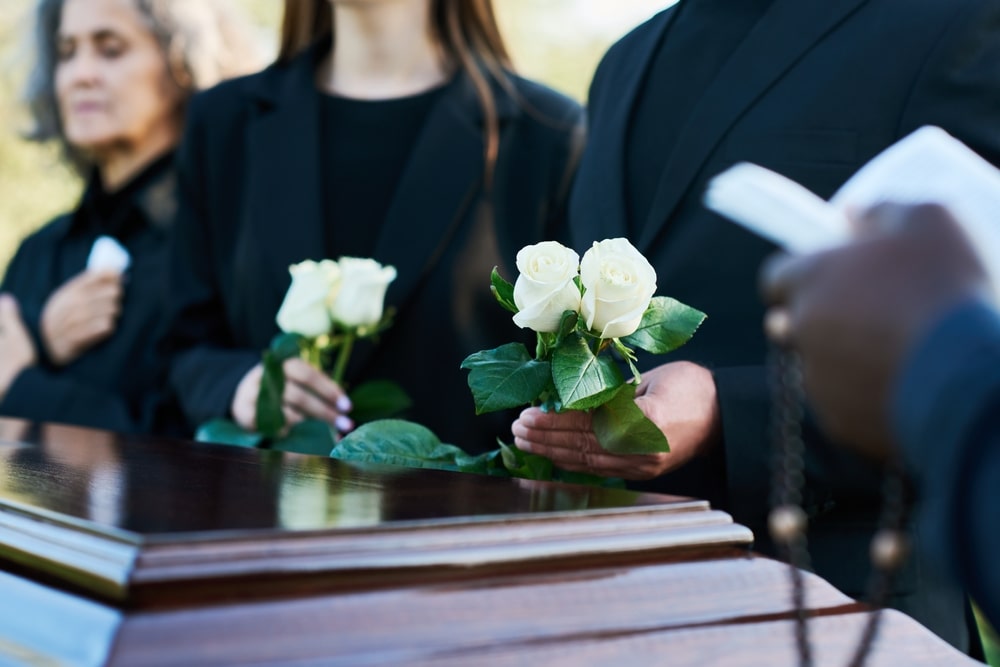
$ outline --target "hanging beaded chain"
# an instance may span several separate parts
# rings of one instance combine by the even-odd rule
[[[804,396],[799,356],[789,347],[774,345],[770,366],[772,373],[774,458],[769,531],[789,565],[795,621],[795,635],[800,667],[813,667],[813,656],[809,640],[803,571],[810,568],[807,538],[808,517],[802,507],[802,490],[805,480],[804,445],[801,426],[804,413]],[[895,461],[888,469],[883,490],[884,499],[879,521],[880,528],[872,540],[870,556],[874,566],[868,588],[868,600],[875,610],[869,614],[858,645],[849,663],[849,667],[862,667],[876,638],[882,609],[891,593],[893,577],[905,560],[908,550],[908,542],[904,529],[908,507],[902,467]]]

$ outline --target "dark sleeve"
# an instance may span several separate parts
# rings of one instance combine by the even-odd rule
[[[1000,315],[995,308],[976,302],[962,306],[941,320],[914,350],[897,382],[892,409],[893,425],[905,460],[918,482],[920,497],[921,546],[936,563],[958,575],[995,626],[1000,625],[1000,571],[993,562],[1000,549],[1000,493]]]
[[[71,377],[51,373],[37,366],[23,370],[14,380],[0,404],[0,414],[34,421],[53,422],[62,422],[120,432],[140,432],[141,415],[133,415],[125,401],[117,394],[101,391],[90,385],[81,384]]]
[[[208,214],[210,185],[207,173],[207,144],[211,128],[204,114],[211,99],[196,95],[189,108],[187,128],[177,155],[178,183],[178,209],[170,250],[169,279],[169,329],[161,348],[171,361],[169,381],[190,428],[195,428],[209,419],[228,416],[232,396],[239,381],[260,359],[259,352],[233,348],[220,286],[217,281],[215,268],[220,259],[214,222]]]
[[[23,241],[7,267],[3,282],[0,286],[0,292],[9,293],[17,299],[23,321],[34,344],[39,364],[46,369],[51,367],[41,335],[40,323],[43,307],[56,286],[51,285],[46,271],[38,269],[42,266],[48,266],[51,258],[56,251],[55,244],[48,232],[50,227],[61,222],[57,219]]]

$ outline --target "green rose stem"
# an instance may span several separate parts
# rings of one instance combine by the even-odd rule
[[[332,376],[333,380],[342,388],[344,387],[343,379],[356,337],[356,332],[352,329],[345,332],[337,357]]]
[[[305,346],[305,354],[307,363],[308,363],[315,368],[321,368],[322,364],[321,360],[322,354],[322,346],[314,342]]]

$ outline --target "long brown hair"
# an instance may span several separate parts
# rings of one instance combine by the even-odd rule
[[[496,100],[490,80],[491,78],[506,90],[513,93],[513,86],[505,73],[512,70],[512,63],[500,32],[491,0],[431,0],[432,25],[436,36],[448,57],[466,73],[475,88],[484,116],[484,139],[485,183],[488,188],[491,184],[499,147],[499,124]],[[285,0],[283,23],[281,29],[279,53],[277,59],[279,63],[287,62],[318,40],[332,38],[333,20],[330,0]]]

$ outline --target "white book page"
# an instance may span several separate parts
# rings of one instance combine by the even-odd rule
[[[909,204],[934,203],[947,207],[963,227],[979,253],[996,286],[1000,289],[1000,172],[980,156],[940,128],[925,125],[875,157],[846,182],[828,203],[789,179],[756,165],[739,164],[713,178],[704,197],[706,206],[793,253],[811,252],[835,246],[851,240],[845,211],[852,209],[860,210],[885,202]]]

